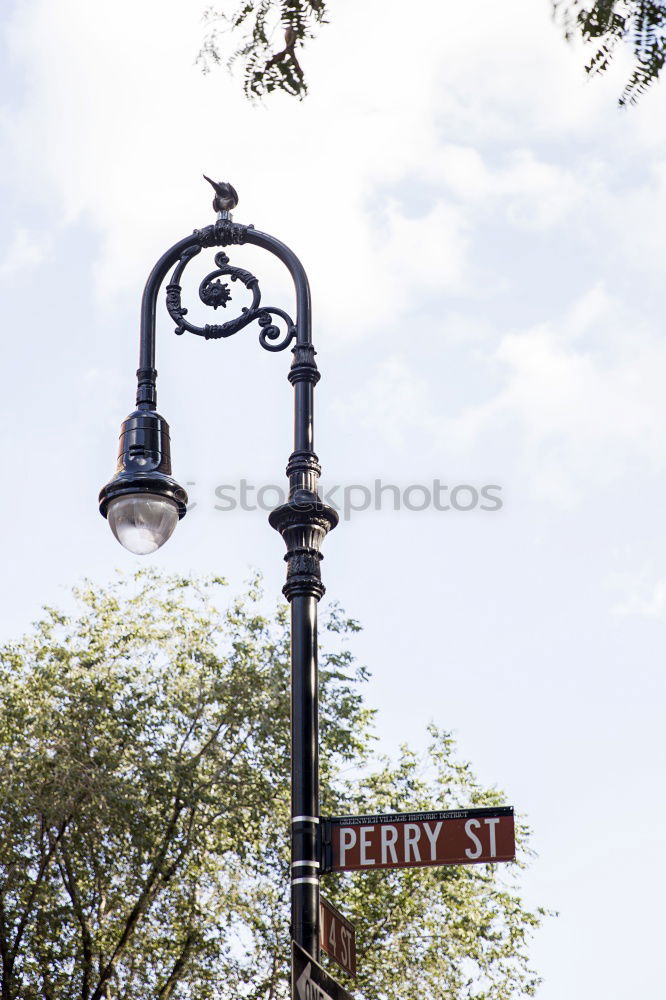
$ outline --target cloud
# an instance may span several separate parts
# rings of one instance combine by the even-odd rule
[[[655,331],[634,325],[629,338],[626,334],[633,317],[599,284],[578,299],[561,317],[514,332],[497,333],[477,348],[476,363],[492,371],[498,388],[478,391],[477,401],[460,403],[452,414],[449,401],[439,401],[426,374],[416,369],[412,361],[398,353],[379,363],[369,384],[337,408],[348,422],[359,422],[387,441],[419,440],[426,434],[434,451],[462,457],[483,454],[521,473],[537,497],[565,508],[576,505],[589,491],[601,488],[632,472],[662,473],[666,467],[666,405],[662,374],[666,367],[666,343]],[[501,440],[501,458],[495,451]]]
[[[585,183],[571,168],[547,162],[537,156],[534,151],[526,148],[514,148],[491,160],[478,149],[470,146],[447,144],[438,149],[416,172],[421,181],[446,188],[461,202],[486,212],[496,204],[500,204],[511,223],[520,229],[548,229],[565,221],[584,197]]]
[[[415,429],[434,429],[428,404],[428,388],[426,380],[415,374],[405,359],[397,355],[392,355],[378,363],[375,372],[360,392],[355,393],[348,397],[336,399],[335,407],[338,417],[348,423],[366,428],[392,444],[401,447],[407,443]]]
[[[382,331],[382,352],[375,365],[368,396],[339,405],[398,436],[413,426],[449,450],[488,447],[498,429],[519,446],[535,492],[573,504],[585,490],[614,480],[635,461],[657,470],[663,468],[665,406],[657,373],[666,359],[654,322],[640,319],[631,276],[651,270],[656,282],[663,243],[666,174],[654,135],[666,138],[666,116],[651,115],[651,132],[642,109],[619,118],[614,108],[615,79],[582,89],[579,54],[567,48],[543,9],[529,0],[506,6],[481,0],[471,41],[468,10],[428,0],[409,20],[398,0],[339,3],[331,23],[303,57],[310,73],[311,95],[302,105],[279,96],[256,108],[245,103],[238,80],[221,71],[204,78],[192,62],[201,38],[200,9],[176,0],[119,3],[101,12],[80,0],[32,0],[18,6],[6,32],[10,54],[25,83],[20,98],[4,108],[0,126],[16,157],[4,175],[38,210],[40,196],[63,225],[83,218],[99,238],[88,249],[100,303],[138,293],[152,263],[172,241],[213,218],[202,171],[232,180],[241,192],[236,217],[276,233],[299,252],[311,276],[317,333],[333,352]],[[465,327],[475,331],[462,361],[469,370],[491,373],[445,411],[431,368],[402,353],[406,325],[418,337]],[[6,253],[4,268],[35,266],[40,251],[23,225]],[[594,283],[598,273],[609,273],[606,285]],[[513,318],[527,302],[530,316]],[[494,314],[501,291],[504,313]],[[268,268],[270,292],[277,279]]]
[[[45,259],[47,252],[47,245],[42,235],[33,233],[20,226],[15,232],[9,244],[4,251],[0,251],[0,279],[10,279],[26,271],[32,271]]]
[[[622,597],[614,607],[612,612],[620,617],[635,617],[661,621],[666,620],[666,578],[659,576],[655,571],[655,566],[644,568],[638,572],[614,574],[610,582],[613,589],[622,593]]]
[[[632,315],[600,286],[592,287],[559,321],[548,321],[523,331],[503,335],[492,357],[505,372],[502,388],[484,401],[467,408],[445,430],[456,438],[461,449],[499,425],[521,437],[524,464],[536,493],[565,504],[575,503],[587,490],[613,482],[634,468],[660,473],[666,466],[666,404],[660,375],[666,364],[666,343],[654,330],[642,329]]]
[[[193,62],[202,37],[201,7],[176,0],[138,4],[123,0],[102,12],[80,0],[25,0],[7,27],[9,54],[27,84],[17,105],[4,109],[2,130],[16,155],[11,177],[26,197],[45,197],[66,222],[84,217],[101,236],[92,258],[101,299],[136,289],[163,247],[209,219],[209,194],[199,177],[202,171],[228,177],[241,189],[237,218],[277,232],[299,251],[310,271],[318,309],[336,342],[358,338],[401,318],[422,289],[466,295],[481,281],[474,264],[486,217],[501,211],[515,231],[546,229],[567,222],[590,193],[590,180],[575,164],[557,164],[552,143],[539,151],[525,144],[544,100],[552,98],[551,128],[571,131],[571,109],[576,109],[579,133],[589,128],[591,142],[606,129],[604,83],[580,100],[580,68],[543,11],[530,0],[517,0],[510,10],[486,0],[477,8],[473,43],[460,44],[469,32],[469,11],[427,2],[406,21],[404,4],[391,0],[339,4],[332,22],[302,56],[310,74],[311,95],[302,105],[279,96],[254,109],[242,97],[239,80],[220,71],[203,78]],[[409,203],[414,187],[430,185],[430,202],[416,215]]]

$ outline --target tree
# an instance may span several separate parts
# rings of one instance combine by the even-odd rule
[[[630,45],[633,52],[634,66],[629,79],[619,99],[620,106],[634,104],[650,85],[658,79],[666,58],[666,3],[658,0],[562,0],[554,0],[553,8],[563,25],[566,37],[570,39],[578,35],[594,46],[595,51],[585,68],[590,76],[604,72],[610,64],[621,43]]]
[[[0,950],[3,1000],[283,1000],[288,997],[288,641],[286,607],[266,618],[256,582],[224,612],[216,607],[222,580],[196,580],[143,572],[100,590],[89,584],[77,590],[71,613],[49,609],[30,635],[0,650],[4,703],[0,713]],[[495,865],[328,876],[325,891],[356,922],[361,960],[356,996],[370,1000],[398,1000],[429,987],[432,995],[452,1000],[473,997],[495,1000],[532,995],[536,981],[527,959],[528,939],[544,912],[530,913],[511,884],[519,868],[505,876]],[[360,686],[366,676],[344,643],[358,626],[334,607],[325,624],[326,649],[321,660],[322,793],[328,813],[497,804],[500,793],[480,787],[467,764],[457,762],[451,737],[433,728],[427,761],[404,749],[397,764],[372,758],[371,713],[363,703]],[[527,830],[519,828],[522,864],[527,853]]]
[[[307,95],[307,84],[296,53],[296,46],[315,36],[317,27],[326,22],[327,6],[326,0],[241,0],[231,14],[210,7],[204,15],[207,29],[198,59],[205,73],[222,62],[221,37],[225,30],[241,40],[226,62],[230,68],[239,62],[242,66],[244,91],[249,98],[261,97],[278,89],[301,99]],[[276,30],[283,30],[285,45],[281,48],[274,44]]]
[[[231,14],[210,7],[204,15],[207,28],[198,60],[205,73],[223,61],[222,33],[229,32],[240,40],[227,61],[229,66],[240,63],[243,70],[243,87],[248,98],[259,98],[278,89],[301,99],[307,94],[307,84],[295,48],[316,36],[319,26],[326,23],[327,0],[241,0]],[[589,75],[604,73],[621,43],[631,46],[634,59],[633,71],[619,99],[619,105],[634,104],[649,85],[658,79],[666,58],[666,0],[551,0],[554,14],[561,24],[568,40],[578,36],[595,47],[595,52],[585,68]],[[285,33],[284,47],[275,44],[276,33],[281,28]]]

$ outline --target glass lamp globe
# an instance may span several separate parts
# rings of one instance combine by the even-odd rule
[[[152,553],[164,544],[172,534],[179,519],[178,505],[172,500],[152,493],[135,493],[117,497],[108,503],[107,517],[113,533],[116,538],[126,549],[135,554],[140,555]]]

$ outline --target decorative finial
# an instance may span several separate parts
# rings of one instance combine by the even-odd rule
[[[228,213],[238,205],[238,196],[236,191],[230,183],[226,182],[215,182],[205,175],[202,176],[209,182],[216,192],[212,203],[214,211],[221,213]]]

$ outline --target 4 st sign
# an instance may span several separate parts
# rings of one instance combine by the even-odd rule
[[[512,806],[435,812],[337,817],[323,820],[323,867],[325,871],[344,871],[402,867],[431,866],[511,861],[515,858],[514,813]]]
[[[356,977],[356,944],[354,927],[330,902],[320,895],[320,948],[336,961],[338,965],[353,977]]]

